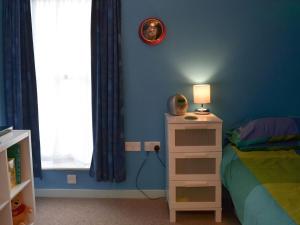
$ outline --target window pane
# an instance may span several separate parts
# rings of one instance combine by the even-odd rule
[[[89,167],[92,154],[92,118],[91,105],[90,32],[91,0],[32,0],[32,15],[34,46],[38,93],[39,115],[41,146],[42,168],[76,168]]]

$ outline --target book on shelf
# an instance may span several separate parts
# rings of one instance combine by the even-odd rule
[[[8,168],[10,183],[10,187],[11,189],[16,186],[17,182],[16,181],[16,174],[15,163],[15,159],[13,158],[9,158],[8,161]]]
[[[17,144],[14,145],[8,148],[7,154],[8,158],[13,159],[14,159],[15,164],[16,182],[18,184],[22,183],[21,182],[21,157],[20,146]]]

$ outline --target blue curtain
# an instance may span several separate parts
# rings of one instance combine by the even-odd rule
[[[27,129],[31,130],[32,145],[33,167],[35,177],[41,177],[40,141],[39,140],[38,108],[37,103],[37,92],[35,70],[33,46],[31,21],[30,0],[3,0],[3,16],[2,20],[3,24],[3,61],[4,69],[3,71],[4,79],[6,114],[6,121],[8,125],[13,125],[15,129]]]
[[[123,110],[122,85],[120,39],[121,29],[120,0],[92,0],[92,7],[91,30],[91,45],[92,79],[92,109],[93,131],[93,155],[90,170],[90,175],[94,177],[98,181],[103,181],[120,182],[126,179],[123,125]]]

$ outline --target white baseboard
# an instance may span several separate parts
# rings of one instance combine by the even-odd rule
[[[36,189],[35,192],[36,197],[62,198],[132,198],[141,199],[146,198],[140,191],[136,190],[104,190],[84,189]],[[166,196],[165,190],[144,190],[145,193],[152,198],[157,198]]]

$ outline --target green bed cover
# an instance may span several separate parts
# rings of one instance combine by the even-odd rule
[[[223,152],[223,158],[221,168],[222,180],[223,184],[229,192],[234,204],[237,216],[243,225],[291,225],[300,224],[300,156],[294,150],[282,151],[263,151],[243,152],[231,145],[227,145]]]

